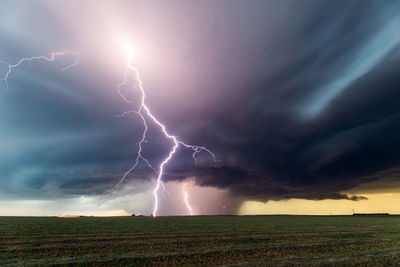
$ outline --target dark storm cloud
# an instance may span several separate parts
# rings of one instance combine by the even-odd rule
[[[200,154],[199,167],[195,168],[190,151],[180,149],[175,162],[168,165],[166,180],[179,180],[194,176],[198,185],[228,189],[235,195],[258,200],[298,198],[362,200],[363,196],[348,196],[341,193],[360,184],[380,178],[386,170],[394,170],[400,163],[399,149],[400,123],[400,81],[397,72],[400,66],[399,40],[400,4],[395,1],[240,1],[201,2],[179,1],[167,3],[121,2],[115,5],[134,37],[138,19],[146,28],[149,39],[162,33],[162,43],[158,46],[163,75],[176,78],[173,82],[144,68],[143,75],[148,93],[148,103],[173,132],[186,142],[206,146],[213,150],[221,161],[215,165],[205,154]],[[117,118],[113,115],[132,108],[123,104],[113,89],[118,79],[108,72],[107,66],[88,62],[83,58],[81,65],[61,74],[56,68],[67,58],[51,64],[34,64],[34,68],[25,68],[10,78],[11,91],[0,97],[0,191],[19,196],[101,194],[115,184],[122,172],[132,164],[143,125],[137,117]],[[165,155],[170,144],[160,133],[155,125],[151,124],[144,153],[155,167]],[[83,43],[68,41],[75,36],[73,27],[65,34],[60,34],[55,24],[47,32],[43,26],[38,34],[50,39],[45,45],[73,44],[78,50],[90,51]],[[21,56],[6,42],[2,42],[0,55],[11,61]],[[54,14],[41,6],[34,9],[42,15],[36,26],[42,26],[54,20]],[[152,179],[155,174],[141,166],[135,179]],[[2,24],[7,37],[15,43],[21,42]],[[141,16],[131,16],[130,11],[138,12]],[[177,69],[180,75],[173,75]]]
[[[361,78],[335,99],[316,117],[307,121],[296,120],[296,114],[272,118],[264,117],[261,121],[253,122],[256,128],[250,127],[246,135],[249,140],[236,151],[230,152],[238,157],[230,168],[209,169],[196,173],[200,184],[230,188],[237,193],[242,193],[248,196],[279,198],[302,197],[312,199],[346,197],[333,193],[343,191],[373,179],[373,174],[398,166],[400,158],[397,152],[400,148],[398,137],[400,133],[400,115],[399,111],[400,81],[396,70],[400,65],[399,56],[388,59],[375,70]],[[225,122],[219,120],[218,124],[228,127]],[[226,132],[236,133],[233,127]],[[249,125],[239,121],[235,125]],[[375,179],[383,176],[376,174]]]
[[[400,162],[398,137],[400,133],[400,80],[396,71],[400,68],[399,39],[396,35],[396,27],[400,26],[398,5],[352,1],[347,5],[342,6],[343,2],[322,4],[318,10],[306,10],[316,15],[305,21],[298,39],[292,41],[296,52],[286,66],[269,77],[258,76],[247,86],[230,88],[232,92],[241,92],[240,99],[236,99],[220,113],[217,119],[209,118],[208,131],[201,131],[201,135],[208,132],[206,143],[222,152],[224,159],[221,167],[194,170],[192,175],[196,176],[198,184],[230,189],[233,193],[256,199],[304,198],[309,199],[342,199],[360,200],[364,197],[350,197],[339,193],[363,183],[383,177],[378,172],[398,166]],[[254,69],[261,68],[267,57],[252,62]]]

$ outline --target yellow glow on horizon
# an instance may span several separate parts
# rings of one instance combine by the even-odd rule
[[[120,209],[116,210],[110,210],[94,211],[90,211],[76,212],[72,214],[66,214],[61,216],[61,217],[72,216],[88,216],[103,217],[122,216],[127,216],[131,215],[124,210]]]
[[[293,199],[277,201],[269,201],[265,203],[257,201],[244,201],[239,210],[239,215],[270,214],[279,214],[312,215],[341,215],[352,214],[352,209],[355,209],[355,213],[379,213],[386,212],[392,214],[400,214],[400,193],[383,193],[378,194],[362,194],[369,199],[365,200],[356,201],[346,200],[315,200]]]

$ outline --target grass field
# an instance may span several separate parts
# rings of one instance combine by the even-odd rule
[[[89,265],[220,265],[269,265],[273,266],[314,265],[344,265],[348,266],[359,265],[366,266],[392,265],[400,263],[400,216],[375,217],[359,216],[194,216],[192,217],[113,217],[103,218],[95,217],[73,218],[38,217],[0,217],[0,265]]]

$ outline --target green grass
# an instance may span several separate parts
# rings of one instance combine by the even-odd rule
[[[400,216],[377,217],[359,216],[199,216],[191,217],[116,217],[102,218],[94,217],[72,218],[36,217],[0,217],[0,265],[69,265],[95,266],[104,265],[205,265],[297,266],[296,265],[378,266],[397,265],[400,261]]]

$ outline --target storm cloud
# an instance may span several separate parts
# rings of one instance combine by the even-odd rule
[[[10,90],[0,96],[0,191],[6,197],[56,197],[74,195],[101,195],[112,187],[134,159],[143,124],[135,115],[120,118],[113,116],[138,105],[135,101],[131,106],[124,104],[115,92],[116,83],[121,79],[125,62],[122,56],[115,55],[116,61],[108,62],[112,56],[99,51],[109,51],[108,37],[122,30],[146,48],[149,61],[144,54],[137,63],[148,94],[148,104],[171,132],[187,143],[206,146],[215,152],[220,162],[213,163],[206,154],[199,154],[199,166],[195,166],[190,152],[180,148],[174,161],[167,166],[165,181],[177,181],[192,177],[198,185],[227,189],[232,195],[262,201],[294,198],[362,200],[363,196],[349,196],[342,193],[361,184],[382,178],[390,170],[396,170],[400,164],[400,79],[398,73],[400,66],[400,3],[393,1],[171,1],[167,2],[117,1],[107,4],[71,2],[57,5],[48,0],[29,4],[34,11],[24,17],[22,4],[6,1],[0,3],[0,30],[3,34],[0,46],[0,58],[13,63],[23,56],[67,48],[80,51],[82,56],[80,64],[65,72],[59,71],[69,58],[64,56],[53,63],[26,64],[10,77]],[[156,167],[171,145],[162,135],[156,125],[151,124],[144,154]],[[131,175],[125,184],[135,179],[152,181],[155,174],[143,164],[137,173]],[[131,99],[139,101],[138,96],[133,89]]]

